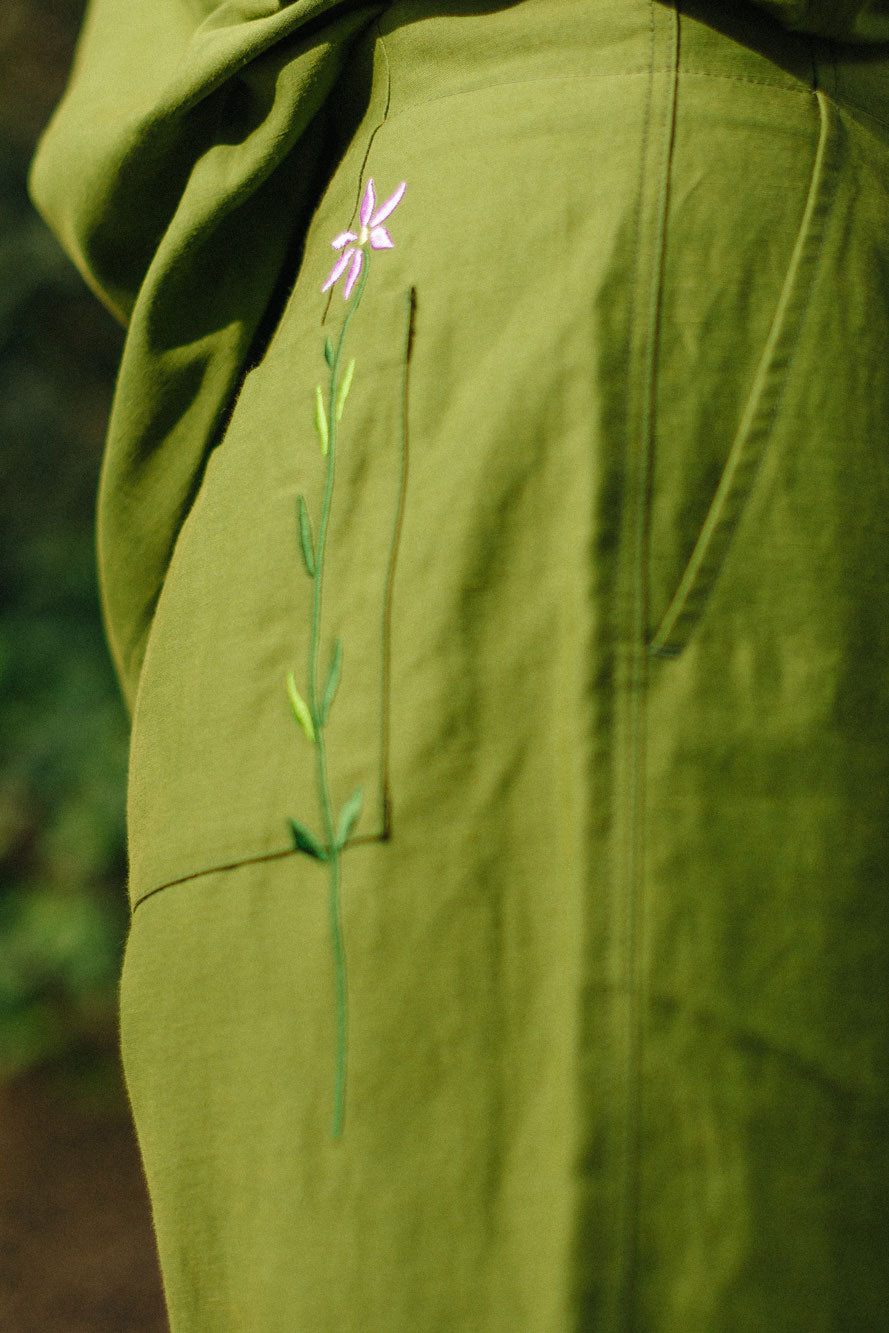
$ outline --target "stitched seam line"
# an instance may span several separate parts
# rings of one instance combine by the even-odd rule
[[[623,1137],[618,1137],[617,1114],[605,1100],[598,1100],[593,1076],[596,1023],[589,1021],[590,1010],[608,993],[607,1007],[614,1016],[608,1051],[617,1061],[617,1007],[627,986],[624,979],[617,988],[602,976],[616,974],[613,905],[622,888],[621,867],[608,874],[605,887],[607,920],[603,924],[607,940],[599,973],[585,974],[579,1020],[578,1070],[591,1072],[578,1080],[580,1137],[577,1154],[580,1190],[575,1224],[573,1259],[574,1290],[572,1305],[577,1313],[576,1327],[620,1328],[625,1318],[626,1220],[619,1210],[626,1201],[626,1124],[630,1101],[625,1102]],[[619,856],[622,762],[620,705],[625,667],[622,639],[625,558],[617,551],[615,573],[608,581],[608,601],[614,607],[601,650],[608,659],[607,686],[612,715],[609,721],[607,799],[609,803],[606,864],[616,865]],[[645,208],[655,70],[654,0],[649,0],[649,63],[642,102],[631,254],[628,268],[624,396],[628,406],[634,402],[635,331],[640,300],[641,238]],[[608,1243],[595,1269],[591,1265],[587,1237],[602,1225],[601,1202],[594,1186],[603,1151],[614,1160],[613,1171],[606,1166],[603,1190],[612,1214],[606,1221]],[[620,468],[624,493],[621,506],[619,542],[625,544],[626,484],[630,472],[632,427],[628,426]],[[590,890],[583,910],[591,917],[593,895]],[[600,1133],[608,1150],[595,1144]]]
[[[496,81],[473,88],[461,89],[416,100],[386,116],[385,123],[390,124],[421,107],[456,98],[477,95],[499,88],[516,87],[540,83],[572,82],[577,83],[600,80],[647,77],[651,75],[670,75],[674,72],[672,66],[641,66],[630,69],[571,75],[544,75],[534,78]],[[811,85],[801,80],[798,85],[753,76],[735,75],[717,71],[684,68],[679,71],[682,77],[715,79],[772,88],[799,96],[810,97],[812,92]]]
[[[743,413],[715,494],[680,582],[648,649],[655,656],[677,656],[700,617],[704,602],[717,579],[753,484],[754,476],[771,438],[810,299],[827,230],[827,218],[833,195],[826,190],[835,173],[828,154],[831,145],[829,101],[819,89],[815,94],[820,112],[820,134],[804,212],[768,336]],[[799,279],[808,258],[813,273],[800,300]],[[768,394],[779,368],[782,376],[777,394]],[[814,254],[810,254],[814,239],[818,239]]]
[[[295,848],[291,847],[282,850],[246,857],[239,857],[235,860],[212,865],[167,881],[144,892],[134,902],[132,910],[133,915],[138,907],[149,898],[167,889],[197,879],[220,872],[237,869],[243,866],[252,865],[278,860],[298,854]]]
[[[629,649],[632,663],[628,705],[631,711],[626,742],[629,748],[628,778],[630,789],[625,855],[629,942],[628,953],[627,1074],[628,1118],[625,1186],[624,1297],[621,1302],[624,1326],[628,1331],[635,1327],[641,1171],[641,1134],[644,1027],[647,957],[645,930],[644,835],[645,788],[646,650],[648,602],[648,558],[655,423],[656,383],[671,172],[674,146],[679,73],[680,21],[674,2],[665,18],[671,57],[666,69],[670,79],[658,114],[662,117],[659,174],[653,221],[653,250],[649,280],[645,355],[637,449],[641,473],[636,500],[634,548],[632,642]]]
[[[636,1210],[630,1201],[634,1187],[631,1154],[639,1133],[631,1128],[633,1105],[632,1087],[634,1054],[631,1034],[632,1018],[630,1013],[624,1035],[625,1042],[623,1156],[618,1218],[617,1265],[614,1288],[614,1306],[610,1316],[614,1326],[632,1323],[632,1286],[635,1276],[634,1253],[637,1244],[632,1233]],[[649,1],[650,58],[640,150],[634,240],[631,272],[635,279],[630,286],[630,309],[628,314],[627,403],[634,401],[634,336],[639,314],[639,276],[642,265],[642,235],[646,201],[646,181],[652,132],[655,68],[655,30],[654,3]],[[624,814],[621,800],[624,754],[623,720],[617,721],[614,788],[618,795],[614,817],[617,821],[615,855],[620,870],[612,882],[611,891],[621,897],[624,889],[627,858],[624,840],[625,831],[620,822]],[[617,627],[619,657],[613,687],[617,692],[616,705],[621,714],[624,695],[625,656],[623,614]],[[633,438],[629,435],[626,442],[625,486],[630,485],[634,474],[631,456]],[[618,607],[623,611],[623,584],[626,574],[618,574]],[[629,974],[633,966],[628,943],[624,966]],[[621,524],[624,529],[629,504],[625,492]],[[622,930],[628,930],[625,916]],[[628,877],[631,886],[633,867]],[[632,841],[630,837],[630,859],[632,855]],[[631,978],[625,976],[624,987]],[[626,914],[632,919],[632,909]]]

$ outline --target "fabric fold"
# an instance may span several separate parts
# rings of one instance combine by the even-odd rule
[[[349,43],[383,7],[304,0],[292,4],[235,2],[216,6],[200,20],[203,6],[190,0],[144,1],[124,7],[119,0],[95,0],[89,10],[68,89],[39,146],[30,177],[31,197],[91,286],[128,330],[111,419],[99,499],[99,563],[106,627],[126,699],[132,704],[148,631],[174,542],[196,489],[204,461],[233,400],[254,336],[292,246],[298,248],[329,161],[305,137],[342,69]]]

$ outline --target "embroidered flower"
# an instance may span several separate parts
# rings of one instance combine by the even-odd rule
[[[367,183],[360,211],[360,229],[358,233],[348,230],[338,235],[332,242],[332,248],[343,251],[322,287],[322,292],[333,286],[348,268],[348,274],[343,291],[344,299],[348,299],[362,268],[367,246],[374,250],[394,248],[394,244],[386,227],[381,224],[391,215],[406,191],[406,182],[402,182],[391,196],[375,211],[375,193],[372,177]]]

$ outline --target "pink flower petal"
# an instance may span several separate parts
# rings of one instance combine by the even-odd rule
[[[360,221],[362,226],[368,225],[375,203],[375,194],[374,190],[373,179],[369,178],[367,184],[360,212]]]
[[[343,291],[344,299],[348,299],[354,284],[361,270],[364,257],[364,252],[360,249],[356,249],[352,253],[351,267]]]
[[[329,289],[339,278],[345,270],[352,256],[361,251],[356,251],[350,247],[344,253],[336,262],[321,290],[323,292]]]
[[[375,227],[389,216],[394,210],[400,201],[404,194],[406,189],[406,182],[402,182],[393,194],[376,212],[370,220],[370,226]]]
[[[331,243],[333,249],[342,249],[348,242],[358,240],[358,235],[351,231],[346,231],[339,234]]]
[[[369,236],[371,247],[374,249],[394,248],[394,243],[386,228],[381,226],[377,226],[371,229]]]

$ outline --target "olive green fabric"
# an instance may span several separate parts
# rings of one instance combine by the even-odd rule
[[[382,8],[309,0],[208,4],[185,0],[97,0],[89,8],[71,84],[32,165],[31,193],[83,271],[113,311],[129,325],[100,496],[99,529],[100,571],[111,644],[128,700],[132,699],[151,618],[173,545],[210,445],[217,437],[260,320],[334,155],[322,127],[311,124],[344,62],[348,38]]]
[[[121,983],[121,1049],[151,1195],[173,1333],[651,1333],[882,1330],[889,1305],[889,468],[889,48],[874,47],[887,7],[584,0],[401,0],[394,4],[196,4],[99,0],[92,8],[70,90],[36,157],[34,195],[98,292],[130,324],[100,493],[100,567],[110,639],[134,714],[129,799],[131,925]],[[350,245],[365,255],[354,289],[330,271]],[[361,811],[339,846],[332,825],[360,787]]]

